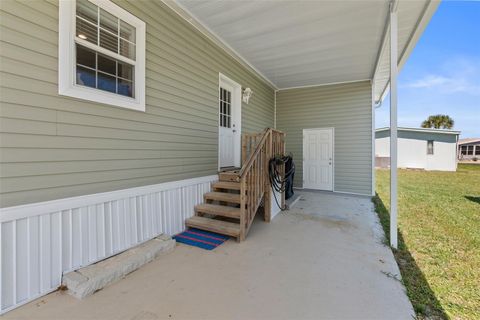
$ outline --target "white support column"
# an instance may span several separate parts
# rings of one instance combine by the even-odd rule
[[[397,214],[398,210],[397,203],[397,139],[397,78],[398,68],[397,33],[398,29],[396,3],[392,1],[390,5],[390,244],[395,250],[398,246],[397,225]]]
[[[371,87],[372,85],[371,92],[372,106],[371,110],[372,114],[371,119],[372,122],[371,127],[372,137],[371,146],[372,150],[371,152],[372,170],[371,175],[372,173],[372,183],[371,190],[372,196],[375,196],[375,187],[376,189],[375,176],[376,172],[375,171],[375,114],[376,110],[375,95],[375,81],[374,78],[371,82]]]

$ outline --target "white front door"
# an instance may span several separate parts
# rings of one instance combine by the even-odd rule
[[[306,188],[333,191],[333,128],[326,128],[324,129],[304,129],[303,132],[303,187]]]
[[[241,88],[242,87],[231,80],[222,75],[220,76],[219,95],[219,167],[240,167],[241,137],[241,122],[241,96],[240,94]]]

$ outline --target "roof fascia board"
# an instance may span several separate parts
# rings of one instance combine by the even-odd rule
[[[461,131],[447,130],[443,129],[439,129],[419,128],[412,128],[402,127],[398,127],[398,131],[402,131],[421,132],[447,134],[451,134],[458,135],[462,132]],[[374,131],[378,132],[385,131],[389,131],[390,129],[389,127],[385,127],[383,128],[379,128]]]
[[[272,89],[276,90],[279,88],[262,73],[252,65],[244,58],[210,29],[204,25],[188,10],[174,0],[160,0],[165,4],[182,18],[190,24],[210,40],[238,62],[244,67],[252,72],[264,82],[269,85]]]
[[[424,9],[419,20],[417,22],[414,29],[414,32],[411,34],[406,46],[400,55],[400,58],[398,64],[400,70],[407,60],[427,26],[438,7],[440,3],[440,0],[429,0]]]
[[[387,12],[385,19],[384,28],[382,38],[378,51],[375,64],[371,74],[371,79],[374,79],[379,67],[381,58],[382,57],[386,47],[388,39],[390,26],[390,20],[389,22],[390,16],[390,8]]]
[[[479,142],[480,142],[480,139],[473,140],[467,141],[460,141],[462,140],[461,138],[458,142],[459,145],[470,144],[475,144]]]
[[[423,33],[433,15],[436,11],[440,3],[440,0],[429,0],[426,4],[422,13],[419,18],[413,31],[408,40],[406,45],[401,53],[399,57],[398,65],[398,69],[401,70],[403,66],[406,62],[410,54],[414,48],[417,42]],[[372,74],[372,79],[375,79],[376,74],[381,58],[383,54],[385,45],[383,43],[380,51],[380,55],[375,66],[373,76]],[[382,91],[380,101],[382,101],[388,93],[389,89],[389,85],[390,81],[387,81]],[[386,35],[388,35],[388,31],[390,27],[390,22],[387,17]],[[398,1],[396,1],[397,5],[398,8]],[[376,103],[380,103],[377,100]],[[385,40],[387,39],[385,36]]]

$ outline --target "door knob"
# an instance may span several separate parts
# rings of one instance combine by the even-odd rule
[[[237,130],[233,129],[232,132],[235,133],[236,131]]]

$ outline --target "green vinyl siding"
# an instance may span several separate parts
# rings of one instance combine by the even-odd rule
[[[249,103],[242,106],[242,132],[258,132],[273,125],[274,109],[274,89],[251,71],[238,62],[160,1],[113,1],[145,22],[147,26],[146,49],[146,113],[58,95],[58,1],[18,1],[2,0],[0,4],[0,135],[0,206],[3,207],[108,191],[216,174],[217,170],[218,152],[218,83],[219,71],[245,87],[250,87],[255,92]]]
[[[303,152],[303,129],[329,127],[334,127],[334,191],[371,195],[372,189],[372,113],[371,86],[369,81],[344,84],[339,84],[305,88],[283,90],[277,91],[276,102],[277,129],[286,132],[286,144],[288,153],[292,151],[296,165],[295,185],[301,188],[303,181],[303,168],[302,164]]]

